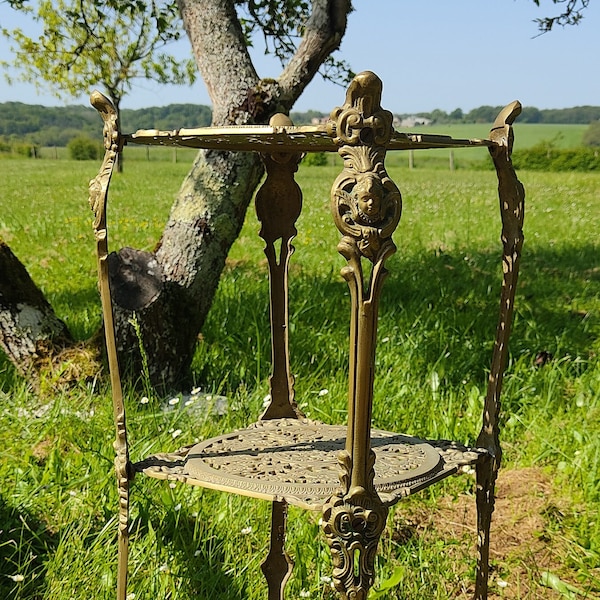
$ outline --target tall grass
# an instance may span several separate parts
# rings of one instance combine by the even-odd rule
[[[548,540],[561,540],[557,578],[579,588],[588,599],[600,596],[600,486],[598,474],[600,455],[600,276],[598,232],[600,228],[600,175],[521,173],[527,192],[526,238],[508,374],[506,378],[502,434],[506,470],[533,466],[545,471],[555,487],[557,509],[543,515]],[[477,434],[496,318],[499,287],[499,223],[494,173],[485,171],[408,169],[399,162],[389,170],[403,192],[403,215],[395,239],[399,251],[390,261],[380,318],[374,420],[375,427],[472,442]],[[113,479],[113,433],[109,391],[102,379],[51,396],[37,394],[0,358],[0,481],[0,588],[8,599],[112,598],[114,586],[117,499]],[[133,459],[241,427],[256,419],[268,390],[269,360],[267,273],[256,218],[251,210],[230,257],[194,359],[195,405],[155,398],[143,403],[140,393],[127,391]],[[133,483],[131,591],[138,598],[265,598],[260,563],[267,551],[269,504],[141,478]],[[16,160],[3,162],[0,234],[21,258],[63,318],[82,340],[92,335],[100,324],[86,183],[97,167],[89,163]],[[339,272],[344,260],[334,251],[339,237],[328,214],[329,191],[337,166],[301,168],[298,177],[305,194],[291,270],[290,295],[292,369],[296,377],[297,402],[312,419],[343,423],[346,405],[348,292]],[[378,561],[379,586],[393,581],[384,598],[452,599],[473,580],[472,537],[447,539],[432,532],[402,540],[404,509],[401,505],[390,519]],[[114,244],[151,249],[159,238],[170,204],[189,165],[138,161],[114,180],[110,206]],[[288,546],[296,561],[289,597],[331,598],[329,553],[318,531],[318,515],[291,510]],[[472,490],[473,481],[467,477],[446,482],[406,503],[412,514],[433,512],[437,500]],[[494,592],[501,595],[515,589],[519,566],[506,560],[495,564]],[[197,407],[206,394],[227,396],[230,409],[222,416]],[[541,585],[539,572],[528,574],[528,597],[568,597]],[[552,359],[536,367],[539,352]],[[500,576],[513,587],[495,587]]]

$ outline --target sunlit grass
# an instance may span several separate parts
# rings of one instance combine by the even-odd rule
[[[559,490],[556,508],[543,516],[548,540],[561,540],[560,578],[588,591],[587,599],[600,595],[600,476],[600,361],[600,196],[599,175],[521,173],[527,191],[526,238],[509,367],[505,387],[502,435],[506,468],[540,467]],[[404,207],[381,309],[374,415],[376,427],[472,442],[478,431],[496,318],[499,287],[499,223],[494,172],[409,169],[400,163],[389,170],[402,191]],[[113,478],[113,429],[109,393],[101,380],[50,397],[32,393],[3,358],[0,362],[0,431],[4,442],[0,455],[0,588],[9,599],[114,598],[116,554],[116,494]],[[259,568],[268,546],[269,504],[140,478],[133,483],[131,589],[136,598],[263,598],[267,595]],[[194,359],[194,380],[203,393],[226,395],[231,409],[223,417],[184,409],[184,404],[154,398],[143,404],[140,392],[127,391],[133,459],[242,427],[258,418],[268,387],[270,344],[268,334],[267,272],[253,208],[233,249]],[[81,340],[91,336],[101,324],[86,184],[97,166],[90,163],[15,160],[3,162],[0,234],[27,266],[56,309]],[[290,340],[297,401],[311,418],[340,423],[345,421],[349,296],[339,273],[344,261],[335,250],[339,236],[329,217],[329,185],[337,173],[337,166],[301,168],[298,177],[304,191],[304,211],[299,221],[290,279]],[[473,580],[475,536],[446,540],[432,528],[400,544],[391,518],[377,565],[382,581],[396,573],[400,579],[385,598],[452,599]],[[109,211],[120,224],[111,231],[116,243],[152,250],[159,237],[172,200],[189,165],[139,161],[114,178]],[[289,597],[332,598],[328,582],[332,562],[318,527],[318,515],[291,510],[288,546],[296,561]],[[432,512],[436,499],[472,490],[472,478],[452,480],[397,508],[398,519],[407,518],[403,511]],[[515,587],[519,565],[508,561],[494,564],[501,576]],[[536,355],[542,351],[553,357],[546,365],[536,367]],[[539,585],[539,574],[532,570],[525,584]]]

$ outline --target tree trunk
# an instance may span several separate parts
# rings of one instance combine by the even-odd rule
[[[190,366],[196,341],[212,302],[227,255],[243,224],[248,205],[263,173],[262,164],[257,154],[201,151],[180,190],[163,233],[159,248],[152,257],[126,249],[111,261],[111,286],[124,291],[115,314],[118,350],[134,376],[141,371],[139,348],[143,346],[152,384],[166,387],[181,386]],[[198,66],[213,102],[213,125],[266,123],[275,112],[287,112],[331,52],[338,47],[344,33],[350,5],[347,0],[313,1],[313,13],[306,25],[305,34],[296,54],[284,70],[279,80],[260,80],[249,57],[233,2],[220,0],[179,0],[179,6]],[[140,279],[149,280],[148,286],[156,292],[144,293]]]
[[[28,376],[37,372],[42,362],[46,362],[72,344],[73,340],[65,324],[57,317],[41,291],[34,283],[23,265],[4,242],[0,242],[0,346],[22,375]]]
[[[156,252],[150,253],[126,248],[109,256],[109,268],[115,307],[114,315],[120,364],[123,372],[135,381],[147,364],[152,385],[182,389],[191,363],[196,341],[212,302],[227,255],[243,224],[247,208],[263,173],[262,163],[256,154],[201,151],[180,189]],[[288,112],[329,54],[338,47],[345,32],[347,15],[350,10],[350,0],[315,0],[299,46],[278,80],[259,78],[247,50],[233,0],[178,0],[180,11],[200,71],[213,102],[213,125],[233,125],[265,123],[277,112]],[[23,373],[33,367],[47,344],[57,348],[74,343],[67,330],[11,253],[3,258],[0,286],[0,331],[2,347]]]

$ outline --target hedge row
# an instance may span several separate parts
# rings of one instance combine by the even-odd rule
[[[566,148],[566,149],[557,148],[550,142],[543,142],[526,149],[515,151],[513,155],[513,163],[516,169],[543,171],[600,171],[600,149],[591,147]]]

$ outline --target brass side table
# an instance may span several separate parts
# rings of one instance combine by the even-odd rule
[[[99,174],[90,185],[106,341],[113,393],[117,481],[119,493],[119,539],[118,600],[126,600],[130,482],[137,473],[266,500],[272,503],[271,546],[262,567],[267,583],[269,600],[282,600],[293,563],[284,546],[288,504],[322,512],[322,528],[333,557],[333,583],[342,599],[365,600],[372,584],[378,543],[391,505],[473,464],[477,472],[478,557],[475,599],[487,598],[490,519],[494,508],[494,487],[501,459],[498,421],[502,386],[523,235],[524,190],[511,164],[513,134],[511,126],[522,106],[515,101],[500,112],[487,139],[459,140],[446,136],[404,134],[392,129],[392,114],[381,107],[382,83],[374,73],[363,72],[349,85],[344,106],[334,109],[326,126],[294,127],[285,115],[274,116],[269,126],[185,129],[169,132],[145,130],[126,135],[120,133],[114,108],[108,99],[95,91],[91,99],[104,121],[105,156]],[[271,401],[258,421],[239,431],[234,431],[175,452],[155,455],[134,463],[129,458],[125,412],[116,349],[108,268],[107,194],[116,156],[123,144],[155,144],[261,153],[267,175],[255,199],[269,266],[272,352]],[[499,317],[481,431],[474,448],[454,442],[418,439],[406,434],[376,430],[371,427],[378,307],[386,273],[385,262],[397,250],[391,237],[401,219],[401,194],[384,166],[386,151],[487,146],[496,168],[500,203],[503,276]],[[288,345],[288,264],[302,200],[301,190],[293,178],[304,152],[336,152],[343,158],[343,169],[331,186],[332,217],[342,236],[337,249],[348,262],[341,272],[351,291],[347,426],[331,425],[306,419],[295,404]]]

